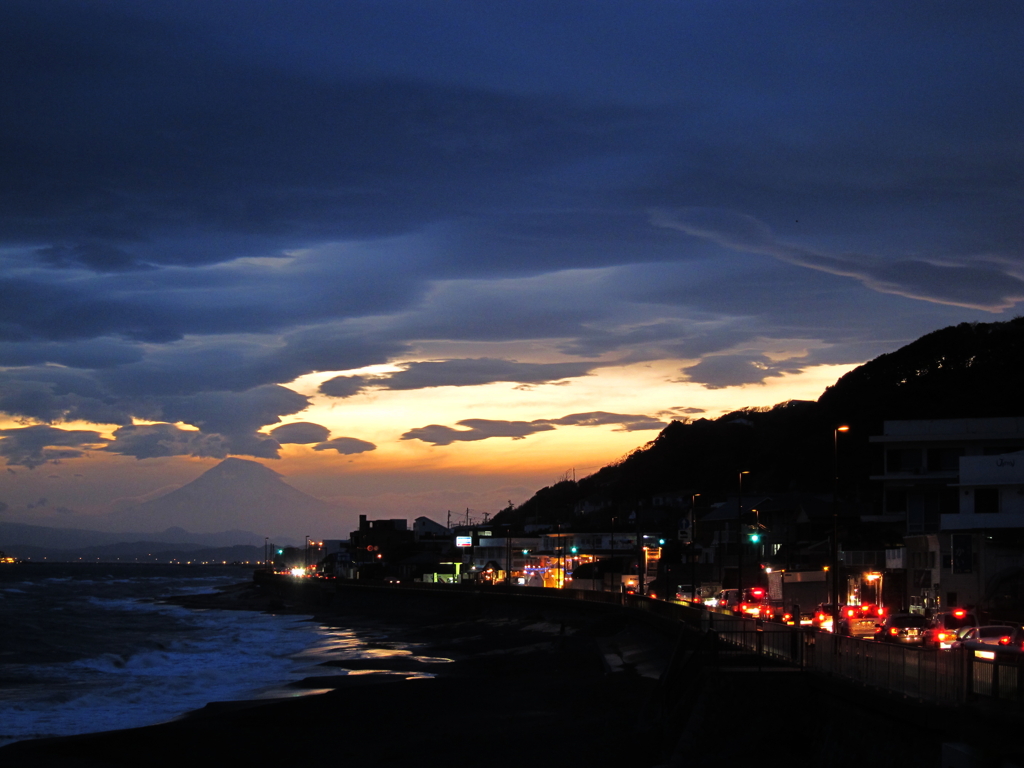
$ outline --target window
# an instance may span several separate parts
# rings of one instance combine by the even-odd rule
[[[999,512],[999,488],[977,488],[974,492],[974,510],[975,514],[990,514]]]
[[[887,490],[885,496],[885,511],[889,514],[905,513],[907,510],[907,490]]]
[[[912,449],[889,449],[886,453],[886,468],[889,473],[906,473],[919,472],[922,468],[922,453],[921,449],[914,448]]]
[[[931,448],[927,450],[927,467],[929,472],[952,471],[958,471],[959,467],[959,459],[964,453],[963,448]]]

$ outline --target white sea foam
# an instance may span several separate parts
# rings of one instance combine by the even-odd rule
[[[41,685],[22,688],[20,696],[3,696],[0,723],[0,744],[27,738],[74,734],[141,726],[166,721],[212,701],[233,700],[257,696],[261,689],[307,675],[309,662],[290,658],[318,641],[318,627],[305,621],[245,612],[209,611],[197,615],[195,630],[171,642],[163,649],[138,652],[126,657],[111,653],[64,664],[40,665],[23,669],[38,679]]]

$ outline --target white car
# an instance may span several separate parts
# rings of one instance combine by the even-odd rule
[[[1018,654],[1024,653],[1024,629],[1018,626],[1000,625],[988,625],[967,629],[953,645],[954,648],[963,648],[974,653],[978,658],[995,659],[997,652],[1001,654],[1007,653]]]

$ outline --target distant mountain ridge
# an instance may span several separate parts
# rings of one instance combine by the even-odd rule
[[[14,544],[57,549],[75,549],[110,546],[125,543],[149,542],[163,546],[170,544],[195,548],[210,547],[225,547],[237,545],[263,545],[263,537],[250,531],[235,530],[212,533],[193,533],[179,527],[168,528],[161,532],[133,532],[113,533],[74,528],[57,528],[9,522],[0,522],[0,544],[7,546]]]

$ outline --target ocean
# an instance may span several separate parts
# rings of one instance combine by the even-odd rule
[[[331,658],[360,658],[383,641],[368,632],[320,625],[308,617],[225,610],[196,610],[159,602],[167,596],[207,593],[219,587],[252,580],[252,567],[74,563],[0,565],[0,745],[19,740],[142,726],[164,722],[215,701],[302,695],[316,691],[284,687],[305,677],[346,673],[343,669],[317,666]]]

